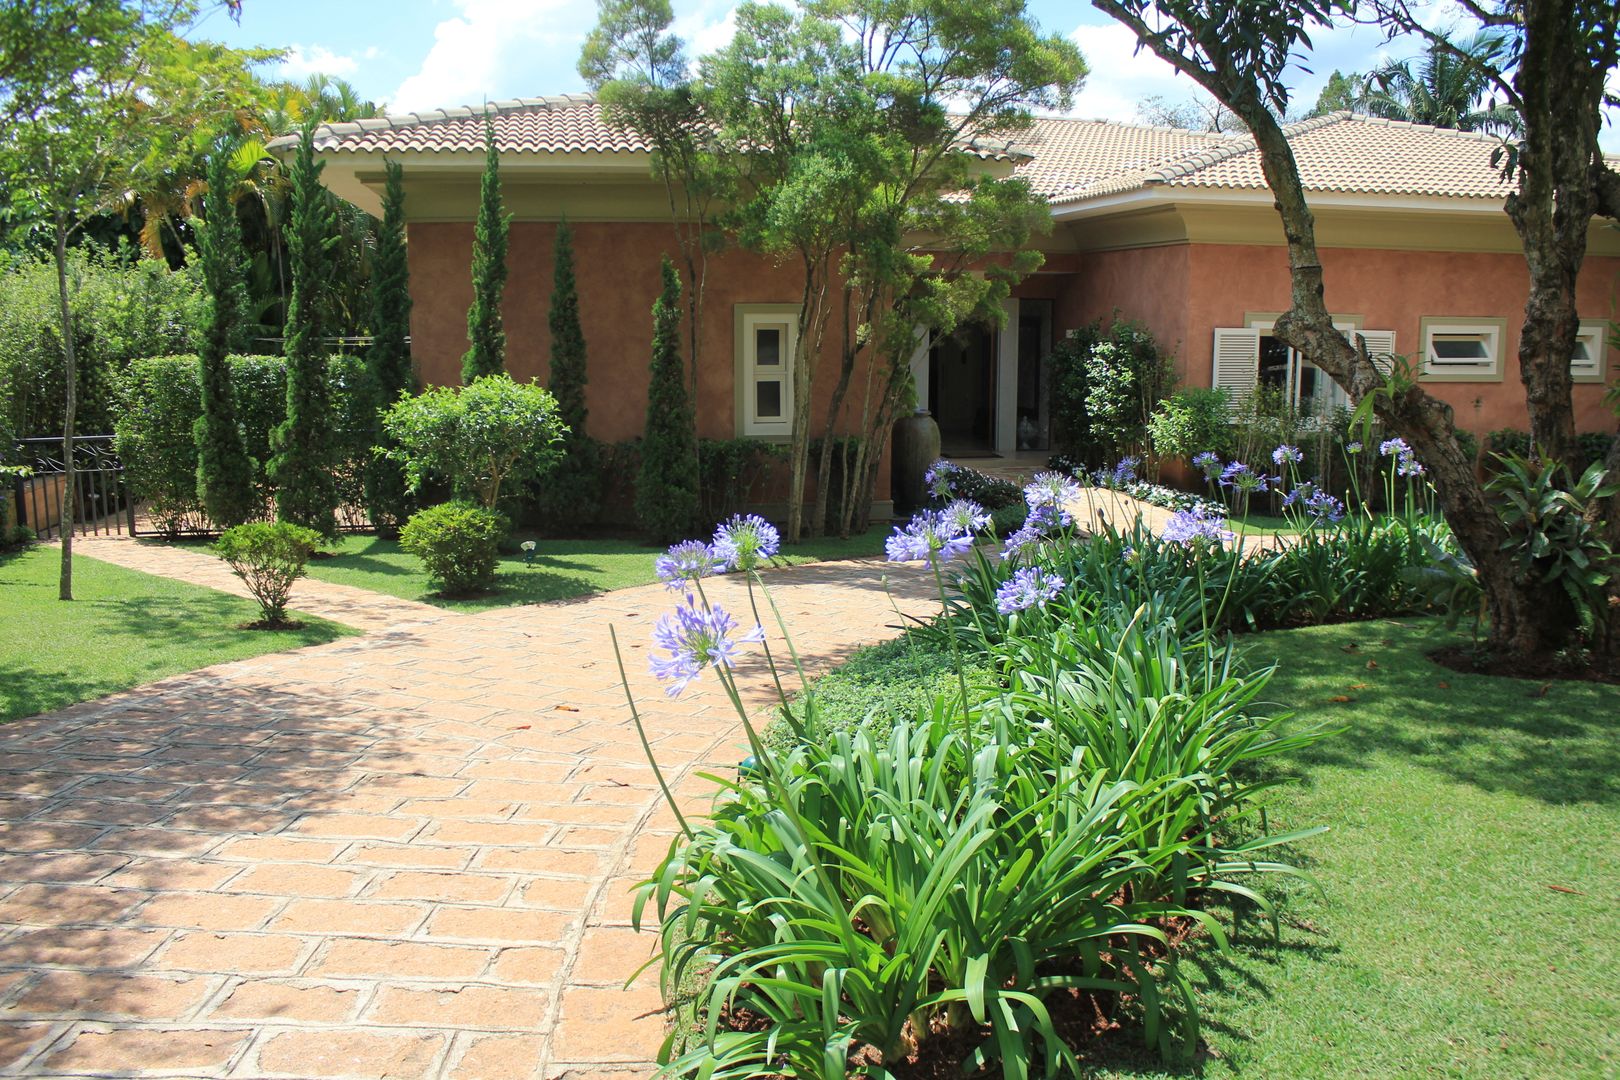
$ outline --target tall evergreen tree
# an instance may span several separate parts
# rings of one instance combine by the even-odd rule
[[[395,446],[381,424],[381,414],[403,395],[416,392],[416,381],[409,344],[411,303],[405,232],[403,166],[396,162],[386,162],[382,221],[378,231],[371,276],[373,341],[366,358],[368,403],[365,415],[372,420],[371,445],[387,450]],[[409,514],[413,503],[400,462],[378,453],[367,462],[364,479],[367,505],[372,524],[379,528],[399,527]]]
[[[504,213],[499,176],[499,157],[496,146],[493,120],[486,117],[486,162],[481,181],[481,201],[476,221],[472,257],[473,300],[468,312],[468,336],[470,347],[463,359],[463,382],[468,383],[479,377],[501,373],[505,368],[506,337],[503,326],[501,304],[508,273],[507,257],[510,216]]]
[[[287,419],[275,430],[275,454],[269,470],[277,489],[277,519],[308,527],[328,537],[335,537],[338,496],[334,472],[333,422],[324,333],[324,292],[330,285],[329,247],[334,241],[335,223],[333,210],[319,179],[325,164],[314,160],[314,119],[304,124],[291,172],[291,209],[288,247],[292,276],[283,347],[287,362]]]
[[[673,263],[666,255],[662,262],[662,291],[653,308],[654,327],[647,412],[635,503],[639,524],[657,542],[671,542],[687,535],[696,527],[699,508],[699,485],[693,407],[687,391],[679,342],[681,283]]]
[[[570,526],[594,518],[600,497],[600,457],[597,445],[587,434],[587,351],[579,313],[572,231],[565,220],[558,226],[554,246],[554,278],[548,318],[550,333],[549,387],[558,404],[560,417],[569,429],[561,447],[564,456],[557,466],[543,478],[537,494],[542,520]]]
[[[255,510],[255,464],[246,451],[235,408],[229,355],[246,347],[249,327],[248,262],[235,207],[230,197],[236,177],[231,163],[237,142],[225,138],[216,145],[206,164],[206,223],[196,229],[201,267],[208,295],[208,312],[199,351],[202,411],[193,428],[198,451],[197,492],[211,521],[223,530],[250,520]]]

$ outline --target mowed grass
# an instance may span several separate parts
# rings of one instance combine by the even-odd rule
[[[397,541],[369,536],[345,536],[336,546],[334,555],[314,560],[307,569],[310,577],[449,608],[477,609],[560,600],[655,582],[654,562],[666,550],[622,539],[539,540],[531,564],[519,553],[502,555],[494,589],[468,597],[441,597],[429,580],[420,560],[404,551]],[[792,564],[881,554],[887,529],[875,528],[867,533],[844,540],[836,537],[810,540],[786,550],[785,561]]]
[[[0,723],[32,715],[221,662],[328,641],[355,632],[343,626],[293,613],[306,624],[298,630],[263,631],[238,629],[259,616],[258,604],[232,595],[123,568],[81,556],[74,558],[74,602],[57,600],[60,553],[54,546],[0,554]]]
[[[1191,961],[1212,1049],[1195,1074],[1212,1077],[1610,1077],[1620,1069],[1620,687],[1560,682],[1552,684],[1457,674],[1429,662],[1424,653],[1455,638],[1427,620],[1398,620],[1276,632],[1242,641],[1252,661],[1280,665],[1267,694],[1308,721],[1323,720],[1346,729],[1285,764],[1299,781],[1271,797],[1271,826],[1280,830],[1327,823],[1331,831],[1294,848],[1326,895],[1295,888],[1280,948],[1259,930],[1242,935],[1230,960],[1201,947]],[[1140,1070],[1103,1070],[1109,1076],[1188,1075],[1145,1064]]]

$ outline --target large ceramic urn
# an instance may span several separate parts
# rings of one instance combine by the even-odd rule
[[[940,456],[940,428],[927,409],[919,408],[912,415],[896,420],[892,431],[891,492],[897,516],[907,517],[926,506],[930,498],[925,476],[930,467]]]

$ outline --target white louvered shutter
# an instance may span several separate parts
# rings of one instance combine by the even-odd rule
[[[1393,357],[1395,353],[1395,332],[1391,330],[1361,330],[1360,334],[1364,339],[1369,357],[1381,373],[1388,374],[1393,368]]]
[[[1243,328],[1218,328],[1214,330],[1212,383],[1213,387],[1227,390],[1234,404],[1244,401],[1254,392],[1258,381],[1261,331],[1255,329]]]

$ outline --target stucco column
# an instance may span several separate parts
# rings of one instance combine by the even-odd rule
[[[1010,457],[1016,452],[1018,379],[1018,356],[1020,301],[1016,298],[1009,298],[1003,301],[1004,319],[997,334],[996,349],[996,419],[994,435],[994,447],[997,454]]]
[[[911,356],[909,364],[914,383],[917,407],[925,409],[929,408],[931,334],[925,326],[919,326],[913,331],[917,344]]]

